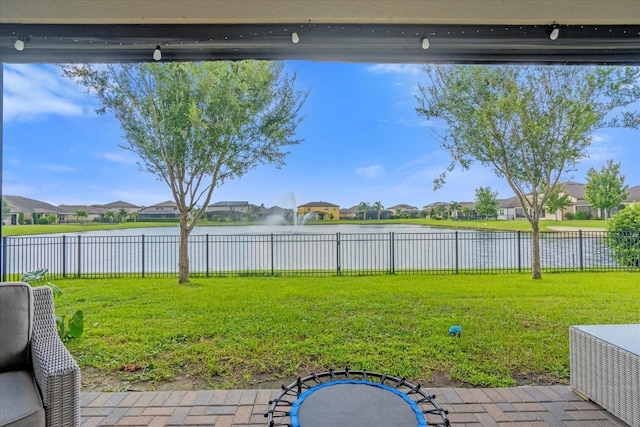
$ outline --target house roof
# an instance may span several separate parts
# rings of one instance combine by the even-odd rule
[[[115,201],[113,202],[101,205],[100,206],[108,209],[111,208],[139,208],[141,207],[127,202],[121,201]]]
[[[628,195],[626,199],[624,201],[630,203],[635,201],[640,203],[640,185],[636,185],[638,186],[631,187],[627,189]]]
[[[177,213],[177,211],[173,209],[167,210],[162,209],[160,210],[157,208],[172,208],[177,207],[177,203],[174,201],[166,201],[161,203],[155,204],[144,208],[139,211],[140,214],[155,214],[160,215],[175,212]]]
[[[146,207],[146,208],[159,207],[167,207],[171,206],[172,207],[177,206],[177,204],[176,202],[172,200],[168,200],[168,201],[163,202]]]
[[[358,212],[359,205],[355,205],[349,208],[340,209],[340,212],[343,213],[353,213]]]
[[[585,200],[585,184],[574,182],[565,182],[563,185],[566,193],[577,200]]]
[[[59,205],[58,207],[62,213],[69,214],[74,214],[81,210],[85,211],[89,214],[93,214],[97,215],[105,213],[108,209],[100,205]]]
[[[418,208],[410,205],[404,204],[400,204],[390,207],[386,208],[389,210],[394,211],[399,209],[404,210],[418,210]]]
[[[447,202],[434,202],[423,206],[424,211],[425,210],[427,210],[442,205],[446,207],[447,207],[451,204]]]
[[[519,200],[516,196],[506,199],[499,199],[498,202],[498,208],[512,208],[521,207],[521,204]]]
[[[249,205],[249,201],[221,201],[208,205],[211,206],[245,206]]]
[[[287,209],[277,206],[271,206],[273,207],[263,209],[260,214],[267,215],[283,215],[291,212],[291,209]]]
[[[21,212],[26,214],[35,213],[61,213],[61,210],[57,207],[51,204],[37,200],[20,196],[6,195],[3,197],[9,205],[11,209],[11,212],[17,213]]]
[[[320,201],[318,202],[311,202],[301,205],[298,206],[299,208],[304,207],[340,207],[337,205],[326,202]]]

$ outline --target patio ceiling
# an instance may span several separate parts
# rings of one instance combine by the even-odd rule
[[[0,58],[6,63],[135,62],[153,61],[153,53],[157,45],[161,47],[163,61],[227,60],[252,59],[299,59],[328,61],[410,63],[531,63],[594,64],[640,64],[640,2],[636,0],[382,0],[378,1],[360,0],[241,0],[235,1],[205,0],[0,0]],[[560,31],[555,41],[549,37],[555,24]],[[24,50],[16,50],[16,40],[24,41]],[[297,33],[298,43],[292,41],[293,33]]]

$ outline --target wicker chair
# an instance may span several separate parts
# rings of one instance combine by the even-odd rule
[[[80,369],[58,336],[54,315],[52,290],[46,287],[31,288],[28,284],[19,282],[0,283],[0,426],[78,426],[80,422]]]

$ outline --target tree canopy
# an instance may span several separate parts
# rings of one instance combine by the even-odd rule
[[[549,213],[553,213],[557,222],[558,219],[557,211],[561,211],[568,207],[570,203],[570,198],[569,194],[565,190],[564,185],[560,184],[555,187],[555,189],[548,195],[546,203],[544,207]]]
[[[615,260],[622,265],[630,267],[640,267],[640,204],[635,202],[626,206],[614,215],[608,223],[609,234],[607,243],[613,250]]]
[[[88,93],[94,94],[100,102],[99,114],[109,112],[120,122],[126,141],[121,147],[138,155],[140,168],[164,181],[171,190],[180,215],[179,283],[188,282],[189,262],[187,250],[187,237],[210,202],[213,191],[227,180],[240,177],[261,163],[272,163],[278,168],[285,164],[284,160],[288,152],[284,147],[301,143],[295,132],[300,120],[299,113],[308,93],[294,89],[295,77],[285,74],[281,63],[258,61],[221,62],[157,63],[110,65],[99,68],[88,66],[63,66],[63,73],[85,87]],[[195,210],[198,205],[204,209]]]
[[[610,210],[617,207],[629,196],[627,191],[628,187],[625,183],[625,176],[620,173],[620,163],[615,163],[609,159],[606,164],[598,172],[594,168],[590,168],[587,174],[588,179],[585,188],[585,199],[594,207],[603,210],[605,219],[608,219]]]
[[[497,200],[498,192],[492,191],[490,187],[480,187],[475,190],[476,202],[476,213],[485,216],[485,218],[489,216],[495,217],[497,214],[498,201]]]
[[[519,200],[532,229],[532,278],[541,278],[539,243],[539,220],[542,208],[558,183],[575,169],[579,161],[587,156],[594,132],[602,127],[629,127],[637,129],[640,125],[640,114],[628,110],[629,105],[640,98],[640,67],[512,66],[439,65],[426,67],[428,84],[419,86],[417,113],[425,118],[438,120],[432,128],[451,157],[450,166],[434,182],[436,189],[446,182],[446,172],[453,170],[457,165],[467,170],[474,161],[492,169],[496,176],[504,178]]]
[[[9,217],[11,208],[10,207],[8,203],[3,196],[2,200],[1,211],[1,220],[4,220]]]

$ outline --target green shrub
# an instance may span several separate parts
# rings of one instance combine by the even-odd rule
[[[613,249],[615,260],[622,265],[632,267],[640,267],[640,204],[635,202],[621,210],[612,217],[608,224],[609,231],[608,246]]]
[[[82,337],[84,329],[84,319],[82,310],[77,310],[67,322],[66,316],[55,316],[56,324],[59,336],[63,342],[65,342]],[[28,283],[32,286],[46,286],[53,290],[54,298],[62,294],[62,292],[58,286],[50,282],[42,283],[43,282],[48,271],[47,269],[39,269],[34,271],[29,272],[22,274],[22,281]]]
[[[18,224],[20,225],[24,225],[25,223],[25,219],[23,211],[18,214]]]
[[[575,218],[577,220],[590,220],[591,218],[590,214],[588,212],[584,211],[578,211],[577,213],[576,211]]]
[[[568,212],[564,214],[564,219],[567,220],[574,220],[575,218],[575,214],[571,212]]]
[[[49,224],[49,220],[45,217],[40,217],[38,220],[38,224],[44,225]]]

